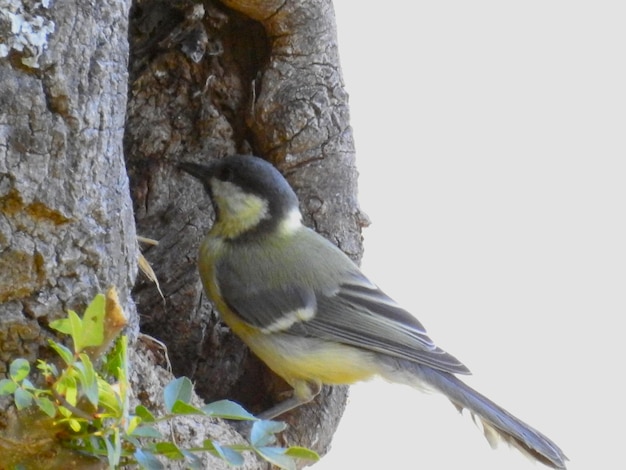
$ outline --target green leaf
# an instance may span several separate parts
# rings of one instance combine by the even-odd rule
[[[65,397],[68,403],[74,406],[76,405],[78,396],[78,392],[76,380],[76,376],[65,374],[56,384],[54,388],[57,393]]]
[[[156,458],[154,454],[144,449],[137,449],[133,455],[139,465],[148,470],[165,470],[165,466]]]
[[[21,387],[26,390],[33,391],[40,391],[40,390],[36,388],[32,382],[27,378],[24,378],[21,383]]]
[[[154,449],[155,454],[162,455],[173,460],[183,460],[184,456],[180,449],[174,443],[168,442],[159,442],[155,444]]]
[[[15,382],[9,379],[0,379],[0,396],[13,394],[17,388],[18,386]]]
[[[258,420],[253,423],[250,435],[250,442],[255,447],[260,447],[267,446],[274,443],[276,440],[275,434],[284,430],[287,426],[285,423],[276,421],[264,420]]]
[[[105,311],[106,299],[104,294],[98,294],[87,307],[83,316],[80,340],[82,347],[101,346],[104,340],[104,329]]]
[[[204,415],[205,413],[200,409],[182,401],[178,400],[172,405],[171,413],[178,415],[188,415],[199,414]]]
[[[231,465],[236,466],[243,465],[244,459],[242,455],[238,452],[228,447],[222,447],[217,443],[211,440],[206,439],[203,443],[203,449],[210,452],[214,455],[218,456]]]
[[[67,422],[72,430],[77,433],[80,432],[82,427],[80,421],[76,419],[68,419]]]
[[[147,426],[138,426],[130,432],[130,435],[134,437],[141,437],[161,439],[162,438],[161,433],[157,429],[152,426]]]
[[[30,364],[26,359],[22,358],[17,358],[10,364],[9,375],[14,382],[19,382],[27,377],[30,371]]]
[[[75,367],[78,372],[78,378],[83,388],[82,391],[92,405],[98,407],[99,393],[97,374],[89,357],[84,353],[79,354],[79,361],[75,363]]]
[[[164,401],[167,412],[171,412],[174,405],[179,400],[185,403],[189,403],[193,387],[191,381],[186,377],[180,377],[169,382],[164,389]]]
[[[116,384],[115,390],[117,390],[117,395],[120,401],[121,412],[127,417],[130,413],[130,402],[129,397],[132,393],[130,385],[127,378],[127,371],[125,367],[118,369],[118,380]]]
[[[320,460],[320,457],[318,453],[310,449],[298,446],[293,446],[286,449],[285,455],[295,458],[308,460],[316,462]]]
[[[155,418],[153,414],[146,407],[142,405],[138,405],[135,409],[135,414],[141,418],[143,422],[154,422]]]
[[[119,371],[125,371],[128,363],[127,358],[127,351],[128,339],[126,335],[121,335],[114,344],[114,345],[106,355],[106,359],[102,368],[104,373],[117,379],[119,378]]]
[[[49,323],[49,327],[62,333],[68,335],[70,335],[72,331],[70,322],[69,318],[58,319],[53,321]],[[68,309],[68,317],[70,313],[77,314],[73,311]]]
[[[24,409],[28,407],[32,404],[34,398],[33,394],[21,388],[17,388],[14,393],[14,398],[16,406],[18,410]]]
[[[135,415],[131,415],[133,416],[128,416],[126,421],[127,423],[125,427],[125,432],[129,435],[131,435],[134,431],[142,422],[141,418]]]
[[[47,415],[53,419],[56,415],[57,410],[55,404],[51,400],[46,397],[35,397],[35,402],[39,408],[41,410]]]
[[[68,313],[68,317],[70,328],[70,335],[73,341],[74,345],[74,351],[78,352],[82,351],[83,347],[82,340],[82,335],[83,325],[82,320],[75,312],[70,310]]]
[[[58,371],[55,365],[54,364],[50,364],[38,358],[37,363],[37,369],[39,369],[45,376],[49,376],[58,377]]]
[[[229,400],[220,400],[206,405],[201,408],[207,415],[220,418],[234,420],[256,420],[255,416],[250,413],[240,405]]]
[[[113,436],[110,436],[110,439],[105,439],[104,441],[106,446],[108,462],[110,469],[117,468],[121,458],[122,453],[121,440],[119,428],[115,427],[114,430]]]
[[[49,324],[50,327],[62,333],[70,335],[73,341],[75,352],[82,352],[86,347],[95,346],[100,346],[104,340],[104,329],[105,307],[106,302],[104,294],[98,294],[87,307],[82,319],[78,315],[74,310],[68,310],[67,318],[56,320]]]
[[[280,468],[287,470],[296,470],[296,466],[295,462],[293,458],[286,455],[286,449],[278,447],[260,447],[255,449],[259,455],[261,455],[264,459]]]
[[[116,389],[102,378],[97,378],[98,388],[99,405],[114,417],[121,417],[124,412],[121,399]]]
[[[187,467],[192,470],[203,470],[204,466],[201,458],[197,455],[192,452],[187,450],[181,449],[187,463]]]
[[[74,357],[72,352],[65,346],[49,339],[49,344],[52,349],[54,349],[67,365],[71,365],[74,361]]]
[[[67,386],[64,396],[68,403],[73,406],[76,406],[78,402],[78,390],[75,380],[72,385]],[[68,382],[69,382],[73,379],[68,377]]]
[[[115,457],[114,461],[115,465],[115,468],[119,468],[119,463],[121,459],[122,455],[122,438],[121,431],[119,427],[115,427],[114,430],[113,442],[115,451]]]

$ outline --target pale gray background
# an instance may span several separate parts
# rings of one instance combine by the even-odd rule
[[[623,468],[625,379],[624,314],[626,307],[626,95],[624,6],[621,2],[539,1],[514,2],[480,1],[418,2],[407,4],[335,0],[341,55],[351,106],[360,172],[361,204],[374,223],[366,232],[365,270],[380,286],[421,319],[437,343],[459,357],[475,373],[469,383],[555,440],[571,459],[569,470]],[[444,399],[375,381],[352,388],[350,404],[329,455],[315,468],[322,470],[345,468],[479,468],[487,470],[540,468],[511,450],[492,452],[469,418],[461,418]]]

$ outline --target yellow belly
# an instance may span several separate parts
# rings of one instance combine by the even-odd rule
[[[264,333],[241,320],[221,299],[221,295],[214,281],[212,254],[220,250],[214,245],[221,242],[216,239],[207,239],[201,247],[200,260],[200,271],[206,292],[218,310],[222,319],[231,329],[265,364],[294,388],[297,394],[306,394],[306,383],[337,385],[342,384],[350,384],[370,378],[378,373],[375,353],[364,351],[354,347],[313,338],[295,336],[282,333]]]
[[[242,335],[240,330],[239,335],[255,354],[276,373],[297,390],[299,383],[303,381],[312,383],[336,385],[341,384],[350,384],[370,378],[378,373],[376,360],[374,354],[349,346],[317,339],[300,337],[283,334],[267,334],[255,332],[247,332]]]

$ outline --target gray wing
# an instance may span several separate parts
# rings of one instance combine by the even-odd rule
[[[317,314],[309,321],[294,323],[287,332],[300,335],[312,336],[343,343],[425,364],[437,369],[453,373],[469,374],[469,370],[456,358],[435,345],[420,322],[379,289],[360,273],[356,273],[346,282],[332,295],[317,295]]]
[[[218,270],[218,281],[222,297],[228,306],[233,311],[247,323],[268,333],[286,330],[295,323],[308,320],[316,314],[317,308],[316,296],[313,290],[297,283],[284,283],[277,287],[260,289],[248,276],[236,271],[228,264],[221,264]]]
[[[453,373],[469,373],[468,369],[454,357],[436,346],[428,336],[422,324],[368,280],[352,262],[336,248],[331,247],[338,252],[328,256],[320,256],[318,260],[334,259],[338,264],[330,267],[315,266],[316,260],[307,259],[293,265],[280,265],[281,282],[259,282],[259,278],[268,281],[271,271],[275,279],[277,270],[254,270],[254,267],[269,265],[267,258],[261,263],[233,265],[224,260],[217,269],[217,277],[222,296],[228,306],[246,322],[268,333],[281,333],[307,337],[313,337],[346,344],[428,365],[437,369]],[[328,277],[319,285],[310,281],[313,277],[320,281],[319,272],[335,272],[330,281]],[[291,252],[285,259],[298,259],[299,252]],[[329,243],[325,241],[317,248],[328,249]]]

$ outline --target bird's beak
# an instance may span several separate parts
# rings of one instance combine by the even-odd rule
[[[213,175],[213,168],[210,166],[198,164],[190,162],[183,162],[177,165],[178,168],[195,177],[204,183],[208,183],[208,182]]]

